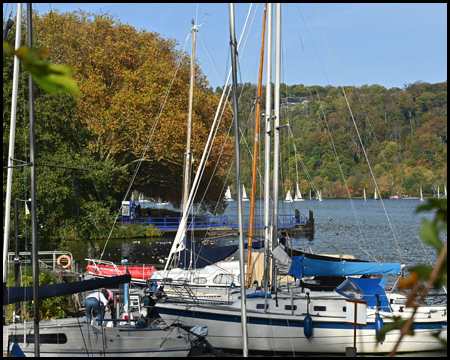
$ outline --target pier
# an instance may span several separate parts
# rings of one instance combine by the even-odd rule
[[[189,217],[187,223],[187,230],[194,230],[232,231],[238,229],[238,216],[203,216]],[[169,216],[161,217],[136,217],[130,216],[122,215],[121,221],[122,225],[131,224],[145,226],[152,226],[164,232],[176,232],[181,222],[181,217],[173,217]],[[278,222],[278,228],[292,231],[299,230],[302,232],[314,232],[314,221],[311,209],[308,217],[299,213],[293,214],[279,215]],[[264,215],[256,215],[254,218],[254,229],[264,229]],[[244,216],[244,228],[249,229],[249,216]]]

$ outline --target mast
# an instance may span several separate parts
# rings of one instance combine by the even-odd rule
[[[246,303],[246,293],[244,277],[245,272],[244,263],[244,249],[243,226],[243,220],[242,197],[240,181],[240,156],[239,147],[240,143],[239,138],[238,102],[237,75],[237,67],[236,63],[237,45],[235,35],[234,3],[229,3],[230,38],[231,52],[233,88],[234,118],[235,139],[236,161],[235,159],[236,173],[237,201],[238,205],[238,220],[239,242],[240,268],[241,296],[241,317],[243,346],[243,356],[248,358],[248,339],[247,326]]]
[[[194,23],[193,18],[191,23],[193,26],[191,30],[193,36],[192,39],[191,70],[190,71],[190,83],[189,104],[187,130],[186,151],[184,157],[184,166],[183,189],[183,212],[187,207],[191,181],[192,163],[191,144],[192,122],[193,106],[194,88],[195,66],[196,34],[197,36],[198,28]],[[186,231],[185,236],[186,238]]]
[[[252,174],[251,201],[250,206],[249,229],[248,247],[247,262],[246,285],[248,288],[249,284],[249,276],[251,264],[251,249],[253,236],[254,222],[254,218],[256,194],[257,172],[257,163],[259,140],[259,128],[260,124],[259,120],[260,114],[260,109],[262,86],[262,81],[264,57],[265,31],[266,23],[266,19],[267,3],[264,8],[263,23],[263,27],[261,49],[260,64],[259,73],[258,90],[256,102],[256,112],[255,131],[254,150]]]
[[[9,244],[10,221],[11,203],[11,193],[13,169],[13,164],[15,139],[17,100],[18,88],[19,66],[19,60],[17,56],[14,56],[13,81],[11,110],[10,131],[9,149],[8,156],[7,187],[6,192],[5,215],[3,249],[3,282],[6,283],[7,271],[7,267]],[[17,10],[16,33],[15,46],[15,50],[19,50],[21,43],[21,34],[22,12],[22,3],[18,3]]]
[[[34,309],[33,307],[34,317],[34,340],[35,356],[40,357],[40,349],[38,345],[40,344],[39,338],[39,272],[38,249],[37,215],[36,192],[36,170],[35,147],[35,130],[34,107],[34,82],[30,73],[29,76],[29,115],[30,131],[30,156],[31,202],[31,220],[32,230],[31,234],[32,248],[32,264]],[[32,19],[32,4],[28,2],[27,7],[28,46],[31,50],[33,46]]]
[[[270,259],[271,235],[270,219],[269,215],[270,211],[270,167],[271,145],[271,116],[272,101],[271,97],[272,89],[271,85],[272,77],[272,3],[268,3],[267,8],[267,27],[268,31],[267,46],[267,50],[266,85],[266,97],[265,118],[266,122],[265,127],[265,141],[264,192],[264,228],[265,250],[265,269],[264,276],[265,300],[265,305],[267,305],[267,290],[269,285],[270,271]]]
[[[281,57],[281,4],[276,2],[275,7],[275,54],[274,97],[274,155],[273,182],[273,200],[274,204],[273,213],[273,222],[272,245],[273,247],[277,243],[278,229],[278,206],[279,194],[278,196],[279,181],[278,177],[279,173],[279,163],[280,133],[280,79]],[[272,260],[272,284],[276,289],[276,276],[275,259]]]

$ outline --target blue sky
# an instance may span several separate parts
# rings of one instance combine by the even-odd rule
[[[353,4],[289,4],[283,4],[282,46],[282,82],[291,85],[296,84],[315,85],[350,85],[379,84],[388,88],[401,87],[419,80],[432,83],[447,81],[447,4]],[[78,8],[91,12],[109,12],[117,15],[118,19],[137,28],[157,32],[164,37],[173,37],[183,48],[191,26],[191,19],[197,19],[196,24],[204,23],[200,28],[200,36],[197,47],[197,58],[212,87],[222,86],[230,65],[228,3],[186,3],[182,4],[166,3],[135,4],[105,3],[51,3],[38,3],[33,6],[42,14],[54,9],[72,11]],[[263,5],[259,4],[251,31],[244,50],[238,81],[257,83]],[[236,36],[238,40],[251,4],[235,3],[236,21]],[[253,4],[251,19],[258,4]],[[190,52],[190,42],[185,49]],[[11,11],[4,6],[4,13]]]

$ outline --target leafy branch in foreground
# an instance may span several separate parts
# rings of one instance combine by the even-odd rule
[[[377,335],[377,341],[380,342],[385,336],[387,332],[397,329],[401,331],[397,342],[389,356],[395,356],[396,350],[402,339],[406,335],[415,335],[411,326],[413,322],[415,313],[427,295],[431,287],[439,289],[447,284],[447,241],[442,242],[439,237],[439,232],[447,230],[447,200],[431,199],[425,204],[418,207],[417,211],[425,211],[436,210],[435,219],[431,222],[425,219],[423,221],[420,236],[423,240],[434,247],[439,254],[438,261],[434,267],[422,264],[416,266],[410,269],[410,276],[404,279],[399,282],[399,288],[404,290],[410,289],[407,299],[406,306],[413,309],[412,315],[409,319],[405,320],[398,317],[393,317],[393,322],[384,326]],[[447,349],[447,340],[439,339],[442,343],[445,349]],[[422,286],[423,282],[426,286]]]
[[[32,76],[34,80],[43,90],[52,95],[56,95],[59,90],[63,92],[75,95],[79,95],[79,90],[76,81],[69,76],[75,70],[70,67],[64,65],[48,63],[37,59],[40,58],[44,58],[48,55],[48,51],[44,50],[31,49],[25,46],[17,50],[16,50],[4,40],[3,45],[3,53],[13,56],[17,56]]]

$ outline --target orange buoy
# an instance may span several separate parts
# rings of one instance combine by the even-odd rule
[[[57,264],[58,266],[62,266],[65,270],[66,269],[70,267],[72,262],[71,263],[71,258],[67,255],[60,255],[57,260]],[[62,265],[61,262],[62,259],[66,259],[67,260],[67,264],[66,265]]]

